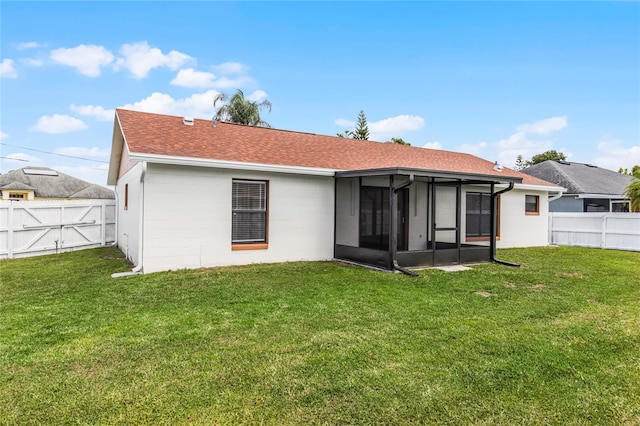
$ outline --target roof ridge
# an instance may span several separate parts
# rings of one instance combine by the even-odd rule
[[[584,193],[585,191],[583,187],[570,176],[560,167],[560,163],[554,160],[551,160],[551,166],[557,171],[562,174],[562,176],[572,184],[575,188],[579,189],[580,190],[576,192]],[[573,164],[571,163],[571,161],[569,165]],[[582,164],[580,163],[575,163],[578,164]]]

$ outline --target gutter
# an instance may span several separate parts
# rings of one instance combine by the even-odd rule
[[[496,263],[508,266],[516,267],[520,267],[520,264],[505,261],[497,259],[496,254],[496,228],[495,219],[496,215],[495,213],[497,201],[497,197],[502,194],[512,190],[514,187],[514,183],[510,182],[508,187],[497,192],[492,192],[491,205],[492,216],[491,225],[491,237],[490,242],[491,260]]]
[[[552,195],[551,194],[548,198],[548,202],[554,201],[562,197],[564,193],[560,192],[559,193]]]
[[[397,196],[396,194],[401,190],[413,184],[414,180],[414,174],[409,174],[409,180],[397,186],[391,188],[391,229],[392,231],[390,248],[392,265],[393,269],[413,277],[417,277],[418,274],[410,270],[399,265],[397,259]]]

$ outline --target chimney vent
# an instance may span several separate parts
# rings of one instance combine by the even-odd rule
[[[502,172],[503,170],[503,166],[501,165],[496,161],[494,165],[493,170],[497,172]]]
[[[194,118],[192,117],[184,117],[183,119],[183,123],[184,125],[193,126],[194,124]]]

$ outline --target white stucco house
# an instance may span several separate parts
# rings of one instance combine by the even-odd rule
[[[147,113],[118,109],[115,117],[108,183],[117,187],[118,246],[135,265],[135,271],[152,272],[166,270],[270,262],[341,259],[408,272],[406,268],[496,260],[495,247],[546,246],[548,199],[563,191],[558,186],[468,154],[383,143]]]

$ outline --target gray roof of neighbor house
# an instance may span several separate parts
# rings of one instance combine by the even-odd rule
[[[566,194],[601,194],[620,195],[624,194],[627,186],[634,179],[630,176],[626,175],[598,167],[590,164],[562,161],[549,160],[520,170],[524,173],[559,185],[567,189]]]
[[[35,190],[35,197],[42,198],[61,198],[84,199],[111,199],[115,198],[114,192],[109,189],[65,174],[46,167],[27,167],[11,171],[4,174],[0,175],[0,191],[5,190]]]

